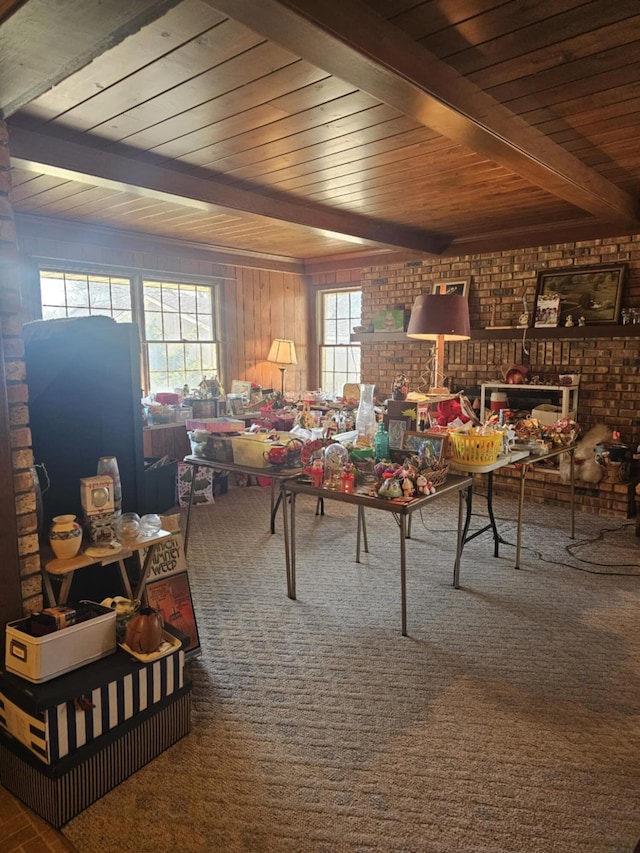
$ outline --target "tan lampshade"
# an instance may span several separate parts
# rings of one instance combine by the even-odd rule
[[[470,324],[467,297],[461,295],[445,294],[422,294],[416,298],[412,309],[407,331],[408,338],[427,340],[437,340],[440,336],[446,341],[464,340],[470,338]]]
[[[289,365],[297,365],[297,360],[294,342],[290,340],[280,339],[274,339],[271,346],[266,361],[278,364]]]

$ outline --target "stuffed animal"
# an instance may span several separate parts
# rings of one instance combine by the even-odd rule
[[[586,483],[597,484],[602,478],[604,474],[603,466],[598,463],[595,454],[596,445],[612,440],[612,430],[600,423],[588,431],[578,443],[574,455],[574,476],[576,481],[581,480]],[[565,483],[570,483],[570,454],[561,454],[560,459],[559,470],[561,478]]]

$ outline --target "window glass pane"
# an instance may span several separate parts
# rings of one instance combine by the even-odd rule
[[[182,336],[181,333],[180,314],[163,312],[164,335],[163,336],[165,340],[171,340],[173,341],[180,340]]]
[[[166,348],[164,344],[148,344],[148,356],[150,369],[154,371],[165,371],[167,366],[166,352]]]
[[[212,290],[208,287],[198,287],[196,290],[196,298],[197,312],[202,315],[210,315],[213,313],[212,296]]]
[[[163,329],[162,314],[158,312],[145,312],[145,332],[147,340],[161,340],[164,338]]]
[[[198,336],[198,322],[196,314],[190,314],[180,313],[181,337],[184,340],[197,340]]]
[[[89,281],[89,287],[90,303],[93,308],[106,309],[111,309],[111,293],[109,283],[105,282]]]
[[[217,346],[212,344],[204,344],[201,348],[202,370],[209,373],[218,371]]]
[[[185,363],[185,357],[184,346],[181,344],[167,344],[167,359],[169,371],[175,371],[177,370],[184,371]]]
[[[40,275],[41,303],[43,318],[69,316],[107,315],[120,322],[132,322],[132,309],[131,282],[128,278],[70,272],[58,272],[41,270]],[[50,312],[51,307],[64,309],[60,312]]]
[[[67,304],[70,306],[77,306],[88,307],[89,303],[88,282],[86,277],[67,277],[66,286]]]
[[[128,282],[121,284],[112,282],[111,287],[111,298],[114,309],[131,309],[131,289]]]
[[[320,311],[320,387],[329,394],[340,397],[345,383],[359,383],[361,379],[361,359],[360,344],[351,342],[352,328],[361,323],[362,292],[358,289],[345,289],[340,291],[324,292],[319,299]]]
[[[211,340],[214,338],[213,319],[211,316],[203,315],[199,315],[198,320],[197,335],[199,340]]]
[[[90,315],[89,309],[81,307],[68,307],[67,312],[67,316],[71,318],[71,317],[75,317],[88,316]]]
[[[173,312],[177,313],[179,310],[178,286],[164,283],[162,285],[162,309],[164,313]]]
[[[65,306],[66,302],[64,280],[62,274],[46,273],[41,276],[40,284],[41,290],[41,300],[43,305],[54,306]],[[58,316],[65,316],[64,314]]]
[[[196,300],[195,296],[196,292],[196,287],[185,285],[180,285],[180,313],[196,313]]]
[[[65,307],[58,307],[50,306],[52,307],[43,306],[42,311],[42,316],[44,320],[51,319],[56,319],[68,316]]]
[[[160,311],[162,307],[162,300],[161,285],[156,282],[151,282],[145,281],[143,289],[143,298],[145,315],[147,311]]]

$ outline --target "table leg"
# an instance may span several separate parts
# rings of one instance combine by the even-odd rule
[[[360,563],[361,532],[362,518],[362,507],[358,505],[357,516],[357,526],[356,549],[356,563]]]
[[[363,541],[364,549],[365,553],[369,553],[368,545],[367,530],[366,523],[365,510],[364,506],[358,508],[362,511],[361,517],[362,519],[362,527]]]
[[[575,470],[575,461],[574,457],[575,453],[575,447],[570,450],[570,534],[570,538],[575,539],[575,476],[574,478]]]
[[[466,504],[466,515],[464,523],[463,536],[462,538],[463,544],[467,542],[467,537],[472,516],[473,489],[471,488],[464,491],[464,497]],[[463,493],[461,490],[461,496]]]
[[[59,605],[62,605],[66,604],[70,590],[73,578],[74,572],[72,571],[64,575],[62,583],[60,588],[58,602]]]
[[[400,570],[401,592],[401,615],[402,635],[407,637],[406,593],[406,540],[407,528],[406,519],[407,517],[404,513],[400,515]]]
[[[525,492],[525,481],[527,470],[527,466],[523,464],[521,467],[521,474],[519,495],[517,527],[516,542],[516,553],[515,568],[520,569],[521,541],[522,524]]]
[[[494,557],[499,558],[499,545],[501,538],[498,533],[492,504],[493,496],[493,470],[488,473],[487,498],[487,508],[494,541]]]
[[[124,589],[125,594],[131,601],[133,598],[133,594],[130,583],[130,580],[126,570],[125,562],[121,559],[117,561],[118,563],[120,574]]]
[[[292,500],[293,496],[288,498],[281,484],[281,490],[280,495],[282,507],[283,519],[283,527],[285,554],[286,575],[287,585],[287,597],[293,598],[291,586],[291,564],[289,522],[288,504]]]
[[[140,578],[135,593],[135,599],[141,602],[144,594],[147,577],[149,573],[154,552],[158,544],[157,542],[150,545],[145,556],[142,564]]]
[[[283,499],[283,492],[280,490],[276,499],[275,493],[278,483],[274,478],[271,478],[271,492],[270,515],[270,526],[271,534],[275,534],[275,520],[279,506]]]
[[[471,498],[472,484],[470,484],[467,489],[459,491],[458,521],[456,545],[456,555],[454,564],[453,581],[453,588],[459,589],[459,581],[460,565],[466,526],[463,522],[463,502],[469,507]]]
[[[290,548],[290,571],[289,575],[290,585],[290,593],[289,597],[296,600],[296,552],[295,529],[296,496],[293,492],[290,497],[290,533],[291,537]]]
[[[57,604],[53,590],[50,578],[47,572],[43,569],[41,573],[42,575],[42,580],[49,606],[54,606]]]
[[[184,552],[186,556],[188,545],[190,526],[191,514],[195,492],[195,484],[197,471],[200,469],[200,465],[192,465],[192,475],[191,488],[190,488],[186,522],[184,537]]]

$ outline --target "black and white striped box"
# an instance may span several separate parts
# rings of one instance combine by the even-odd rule
[[[175,651],[151,663],[141,663],[122,651],[45,684],[34,685],[5,672],[0,675],[0,726],[23,744],[44,763],[53,764],[180,690],[184,685],[184,650],[178,646]]]

